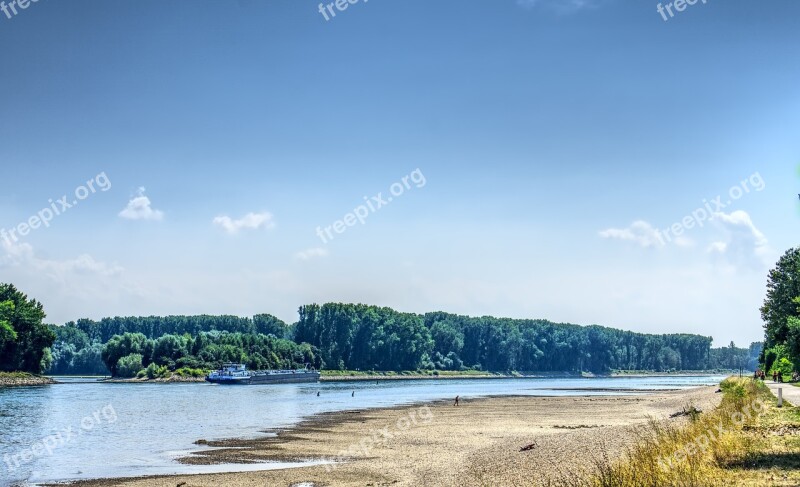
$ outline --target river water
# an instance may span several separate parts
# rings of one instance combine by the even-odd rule
[[[62,384],[31,388],[0,388],[0,486],[23,485],[75,479],[286,468],[287,464],[188,466],[177,463],[174,459],[201,448],[194,444],[197,440],[256,437],[273,428],[290,426],[307,417],[324,412],[381,407],[454,398],[457,394],[464,398],[498,395],[566,396],[571,395],[624,394],[712,385],[722,380],[723,376],[672,376],[654,377],[571,379],[482,379],[408,380],[253,386],[220,386],[201,383],[181,384],[135,384],[68,381]]]

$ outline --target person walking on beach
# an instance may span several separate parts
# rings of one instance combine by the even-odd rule
[[[459,396],[456,396],[454,403],[454,406],[459,406]]]

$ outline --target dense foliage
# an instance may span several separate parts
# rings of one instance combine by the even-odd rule
[[[403,313],[387,308],[357,304],[328,303],[302,306],[299,311],[299,322],[291,326],[270,315],[258,315],[250,319],[231,316],[188,316],[107,318],[99,321],[83,320],[53,327],[57,340],[52,349],[53,365],[49,372],[56,374],[98,374],[162,376],[172,371],[195,376],[199,370],[215,368],[224,362],[243,362],[253,369],[302,367],[306,364],[337,370],[371,370],[394,371],[425,369],[457,371],[471,370],[504,371],[582,371],[605,372],[612,369],[661,371],[753,368],[761,345],[755,343],[748,350],[731,346],[711,350],[711,338],[688,334],[668,335],[648,335],[601,327],[551,323],[545,320],[521,320],[486,317],[472,317],[436,312],[423,315]]]
[[[29,300],[26,295],[20,292],[12,284],[0,284],[0,371],[21,371],[39,373],[50,366],[51,357],[49,348],[55,339],[53,332],[43,322],[45,315],[42,304],[35,300]]]
[[[174,316],[124,317],[104,318],[99,321],[84,319],[67,323],[67,327],[75,328],[86,334],[90,341],[108,342],[113,336],[128,333],[140,333],[150,339],[155,339],[168,334],[197,336],[200,332],[217,331],[223,331],[233,333],[274,335],[279,338],[289,338],[290,328],[286,323],[271,315],[261,314],[250,318],[226,315],[214,316],[208,315],[186,316]]]
[[[551,323],[545,320],[525,320],[462,316],[439,312],[420,315],[401,313],[391,309],[359,304],[330,303],[320,306],[315,304],[300,307],[300,318],[295,328],[295,340],[318,346],[327,367],[334,369],[410,370],[418,368],[452,370],[474,369],[496,371],[586,371],[603,372],[613,369],[640,370],[699,370],[713,368],[735,368],[747,366],[750,350],[733,348],[711,353],[711,338],[687,334],[665,335],[648,335],[601,327]]]
[[[770,271],[767,284],[767,295],[761,310],[761,314],[764,321],[765,339],[765,345],[761,358],[761,362],[765,370],[769,373],[776,371],[786,374],[786,370],[792,371],[797,370],[797,366],[800,362],[800,247],[788,250],[779,260],[775,268]]]
[[[56,338],[52,348],[52,366],[47,372],[58,375],[108,375],[108,370],[102,360],[101,356],[104,344],[99,339],[91,340],[85,332],[73,326],[50,326]]]
[[[244,363],[251,369],[290,369],[301,368],[308,365],[321,369],[323,364],[320,355],[315,348],[307,344],[297,344],[289,340],[277,338],[273,335],[232,333],[215,331],[201,332],[195,337],[188,335],[164,335],[156,339],[151,339],[140,333],[127,333],[113,336],[103,347],[101,359],[113,376],[132,377],[145,369],[148,376],[164,376],[164,371],[213,369],[226,362]]]

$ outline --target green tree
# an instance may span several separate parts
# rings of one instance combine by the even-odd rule
[[[268,314],[259,314],[254,316],[253,317],[253,322],[255,329],[255,333],[266,335],[273,335],[278,338],[286,338],[290,328],[286,323],[272,315]]]
[[[17,339],[17,334],[10,322],[14,309],[14,305],[13,301],[7,301],[0,303],[0,350],[4,350],[8,347],[11,347]]]
[[[118,364],[121,358],[132,355],[138,355],[141,365],[143,357],[142,353],[145,349],[148,340],[142,333],[124,333],[126,334],[113,336],[104,347],[102,353],[102,359],[113,376],[119,375]]]
[[[800,247],[787,251],[779,260],[775,268],[769,272],[767,287],[767,295],[761,310],[761,314],[764,324],[767,348],[787,341],[789,330],[789,318],[798,316],[797,304],[795,300],[800,294]]]
[[[30,299],[11,284],[0,284],[0,341],[0,370],[11,371],[16,370],[37,373],[42,372],[43,359],[47,348],[51,347],[55,339],[54,333],[43,322],[45,315],[42,304],[35,300]]]
[[[133,353],[125,356],[119,359],[114,368],[116,371],[116,376],[126,378],[134,378],[140,371],[144,370],[142,363],[142,354]]]
[[[790,358],[796,363],[800,363],[800,317],[792,316],[787,319],[786,334],[786,345]],[[800,302],[800,299],[795,299],[796,303]]]
[[[152,361],[158,365],[164,365],[174,369],[176,361],[188,355],[187,346],[188,338],[174,335],[164,335],[156,340],[152,352]]]

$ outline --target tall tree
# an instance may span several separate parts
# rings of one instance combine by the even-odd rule
[[[767,295],[761,310],[762,318],[764,322],[765,334],[767,340],[766,347],[785,342],[788,336],[789,328],[789,318],[800,316],[795,300],[800,294],[800,247],[788,250],[779,260],[775,268],[769,272],[767,287]]]
[[[48,326],[43,323],[45,315],[42,304],[35,300],[30,299],[11,284],[0,284],[0,342],[0,370],[11,371],[15,370],[40,373],[44,365],[45,350],[53,344],[55,336]]]

